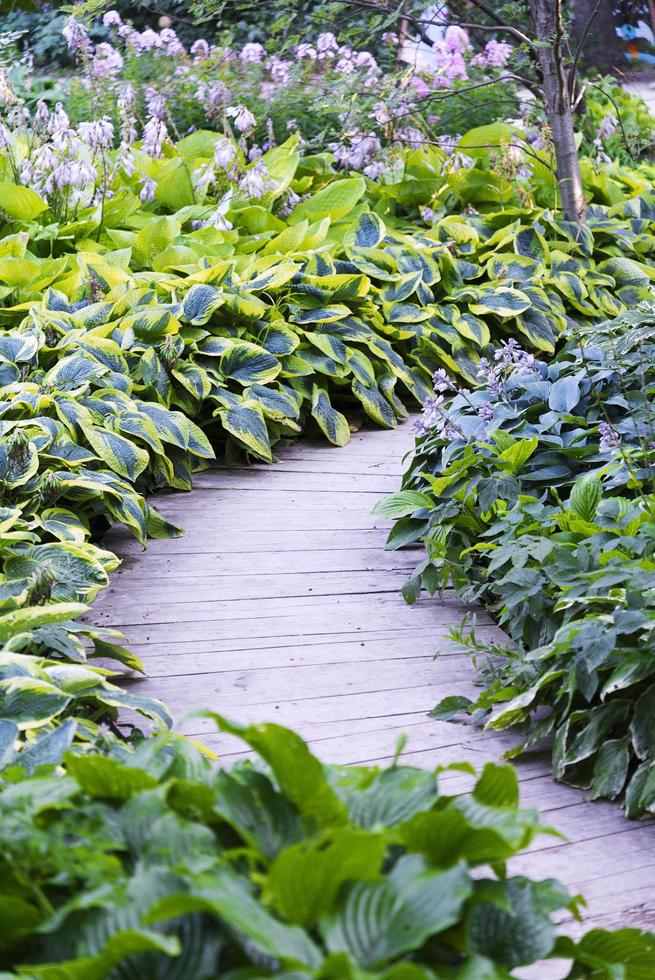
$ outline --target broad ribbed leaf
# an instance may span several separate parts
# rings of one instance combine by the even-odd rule
[[[472,885],[465,866],[460,864],[446,871],[431,870],[419,856],[406,856],[399,860],[386,880],[378,883],[350,885],[339,908],[321,923],[321,931],[329,952],[349,951],[362,967],[380,967],[398,955],[421,947],[428,938],[443,932],[458,921],[463,904],[472,892]]]

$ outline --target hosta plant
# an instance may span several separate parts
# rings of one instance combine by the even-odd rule
[[[188,741],[172,735],[149,740],[132,753],[112,748],[107,754],[80,750],[31,756],[26,766],[31,776],[11,761],[0,784],[0,819],[2,823],[0,963],[10,974],[41,980],[62,975],[95,980],[120,976],[196,980],[219,975],[228,979],[263,977],[418,980],[480,977],[509,978],[516,967],[549,957],[565,957],[573,962],[571,977],[611,977],[634,966],[646,971],[655,967],[654,938],[632,929],[613,934],[594,929],[577,944],[557,932],[552,913],[578,905],[558,883],[505,874],[507,861],[543,830],[534,811],[519,810],[517,780],[511,766],[487,765],[478,777],[468,764],[453,768],[471,774],[471,792],[449,796],[440,776],[397,764],[386,770],[360,767],[323,767],[296,734],[272,724],[244,728],[216,717],[221,730],[242,736],[259,757],[258,765],[243,761],[230,770],[215,770]]]
[[[426,405],[427,426],[401,491],[380,504],[379,512],[398,519],[388,541],[391,548],[421,540],[427,553],[405,588],[406,599],[413,602],[423,586],[433,594],[450,582],[467,601],[483,600],[517,645],[486,659],[474,636],[470,642],[486,684],[475,704],[452,697],[436,709],[440,716],[465,707],[490,728],[521,727],[523,748],[546,736],[552,738],[554,775],[590,790],[593,797],[623,797],[629,816],[642,816],[655,812],[655,742],[651,721],[655,680],[655,652],[651,637],[654,578],[655,502],[652,483],[655,388],[655,350],[651,340],[652,305],[573,338],[568,349],[548,366],[509,344],[485,369],[486,385],[475,390],[460,389],[445,377],[435,378],[440,392]]]

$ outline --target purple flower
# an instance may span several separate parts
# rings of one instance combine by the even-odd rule
[[[196,40],[191,46],[190,53],[196,63],[206,60],[209,56],[210,51],[208,42],[204,39],[201,38]]]
[[[244,45],[240,55],[241,60],[245,63],[258,63],[262,62],[266,54],[264,47],[258,43],[248,43]]]
[[[265,165],[259,162],[257,162],[246,171],[239,182],[239,188],[248,197],[254,199],[260,199],[275,186]]]
[[[224,105],[228,99],[229,93],[224,83],[220,79],[210,84],[204,81],[201,81],[196,92],[196,97],[204,106],[210,116],[215,114],[215,110]]]
[[[148,115],[162,121],[166,113],[166,105],[164,96],[153,87],[149,86],[145,89],[144,94]]]
[[[603,421],[598,424],[599,442],[599,452],[605,454],[611,454],[620,447],[621,441],[620,436],[609,423]]]
[[[307,59],[312,60],[316,60],[318,55],[315,47],[308,43],[303,42],[296,47],[295,52],[297,60]]]
[[[374,133],[367,134],[357,134],[350,137],[350,145],[345,143],[333,144],[331,148],[336,159],[342,166],[357,170],[362,170],[364,166],[370,163],[381,148],[380,140]]]
[[[487,422],[493,420],[494,410],[493,406],[491,402],[487,401],[479,408],[477,414],[483,421]]]
[[[165,28],[160,31],[160,38],[163,45],[166,49],[166,53],[168,57],[174,58],[185,54],[186,50],[177,35],[175,31],[169,28]]]
[[[114,76],[122,70],[124,62],[120,53],[111,45],[107,43],[100,43],[96,47],[92,64],[91,69],[94,76],[99,77]]]
[[[335,54],[339,49],[339,46],[335,35],[330,32],[324,32],[317,37],[316,46],[319,60],[323,60],[327,58],[333,58]]]
[[[600,124],[597,131],[598,137],[603,140],[612,136],[616,131],[618,127],[618,122],[617,117],[611,114],[607,114],[603,119]]]
[[[444,369],[438,369],[433,375],[433,386],[436,393],[452,392],[456,392],[459,390],[457,385]]]
[[[230,106],[226,110],[226,115],[234,119],[235,128],[240,132],[245,133],[251,131],[256,125],[256,118],[244,105]]]
[[[161,156],[163,144],[168,136],[167,128],[163,121],[155,117],[150,117],[147,122],[144,128],[142,143],[143,150],[150,156],[155,158]]]
[[[62,31],[63,35],[66,40],[69,51],[76,54],[88,55],[92,52],[93,46],[86,28],[73,17],[70,17],[66,22]]]
[[[81,122],[78,127],[78,132],[80,137],[94,153],[101,152],[110,149],[113,143],[114,135],[114,129],[112,124],[106,116],[91,122]]]
[[[220,137],[216,142],[214,146],[214,160],[216,167],[222,170],[226,170],[230,167],[237,155],[237,148],[232,141],[224,137]]]
[[[107,28],[115,27],[119,27],[123,24],[119,13],[115,10],[110,10],[104,14],[103,19],[103,25]]]
[[[449,26],[446,30],[444,40],[445,49],[450,53],[460,55],[471,46],[468,33],[463,29],[457,26]]]
[[[275,57],[270,59],[266,66],[275,81],[282,85],[286,85],[289,81],[290,73],[293,63],[287,60],[282,60]]]
[[[361,51],[356,53],[354,60],[355,64],[358,69],[364,68],[368,69],[369,73],[378,71],[378,66],[377,62],[371,53],[367,51]]]
[[[513,52],[512,46],[507,42],[492,40],[486,44],[484,51],[484,56],[487,64],[491,67],[504,67],[509,60]]]
[[[152,202],[154,199],[155,191],[157,186],[155,181],[145,175],[141,181],[140,199],[142,203]]]

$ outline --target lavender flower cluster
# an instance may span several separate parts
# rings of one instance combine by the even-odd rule
[[[481,389],[490,397],[483,400],[464,387],[443,369],[438,369],[433,376],[434,396],[429,396],[424,403],[421,418],[415,424],[415,430],[419,436],[432,432],[441,438],[450,440],[466,438],[451,412],[451,404],[457,395],[485,424],[494,419],[494,403],[507,399],[507,382],[515,375],[540,377],[534,356],[522,349],[514,337],[506,341],[502,341],[492,358],[481,358],[478,363],[477,379]]]
[[[417,148],[434,139],[432,130],[440,118],[424,111],[440,90],[469,79],[471,70],[484,74],[505,68],[513,52],[510,44],[492,39],[476,54],[466,31],[456,26],[447,27],[443,40],[435,45],[433,66],[427,71],[410,66],[391,72],[383,72],[371,52],[340,43],[332,32],[321,33],[312,41],[303,41],[283,55],[269,53],[261,43],[248,42],[239,50],[198,39],[187,50],[171,27],[139,31],[123,21],[118,12],[112,9],[103,16],[104,26],[113,32],[114,43],[94,44],[86,28],[71,16],[64,31],[68,45],[87,70],[90,89],[112,92],[114,105],[126,85],[124,73],[131,64],[130,78],[143,76],[143,90],[133,93],[140,107],[145,104],[147,115],[143,127],[144,148],[154,158],[160,155],[170,132],[176,128],[178,104],[193,101],[191,116],[201,124],[218,128],[228,122],[239,137],[252,140],[253,145],[241,147],[251,162],[276,143],[271,119],[264,116],[274,99],[300,102],[308,129],[314,126],[310,110],[315,93],[336,107],[341,125],[338,137],[328,145],[340,167],[361,171],[372,179],[380,179],[388,169],[385,149],[389,146]],[[473,165],[472,158],[452,148],[452,140],[444,146],[448,155],[443,168],[455,172]],[[284,118],[287,131],[298,131],[298,121]],[[394,34],[386,34],[385,41],[394,48],[400,43]]]

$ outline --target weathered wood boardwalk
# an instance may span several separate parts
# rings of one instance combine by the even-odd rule
[[[403,456],[414,445],[410,425],[394,430],[357,433],[343,450],[301,443],[283,452],[276,466],[210,470],[198,475],[192,494],[160,495],[158,510],[187,531],[181,539],[151,542],[146,551],[117,531],[106,542],[124,558],[123,565],[93,609],[95,622],[121,628],[143,661],[148,678],[130,681],[131,689],[163,699],[169,706],[182,730],[210,744],[226,761],[242,754],[242,744],[214,732],[208,720],[185,717],[196,708],[210,707],[242,722],[271,720],[296,728],[325,762],[384,763],[392,758],[400,734],[409,736],[403,760],[426,768],[466,757],[477,765],[500,756],[513,740],[506,735],[483,734],[467,725],[432,721],[425,714],[446,693],[471,694],[474,675],[468,659],[448,637],[450,627],[459,623],[466,609],[454,596],[442,603],[425,598],[409,608],[398,591],[416,561],[416,553],[383,551],[388,525],[370,514],[377,499],[398,488]],[[530,852],[514,862],[515,872],[559,879],[588,899],[587,925],[655,927],[655,825],[626,821],[617,805],[585,802],[580,792],[552,782],[545,759],[537,756],[519,762],[523,805],[539,807],[546,821],[568,838],[540,837]],[[478,635],[501,640],[502,635],[483,610],[477,609]],[[443,780],[456,789],[461,778],[452,774]]]

